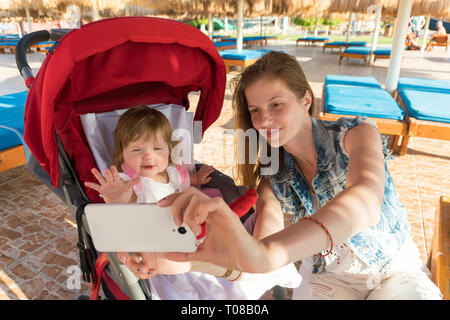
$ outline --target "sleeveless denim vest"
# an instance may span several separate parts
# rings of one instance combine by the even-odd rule
[[[406,210],[400,202],[386,164],[386,159],[389,155],[386,149],[386,139],[383,143],[383,150],[385,158],[385,187],[380,219],[377,224],[369,227],[355,235],[345,242],[357,256],[377,271],[385,274],[389,272],[390,264],[409,233],[410,228],[407,218]],[[317,170],[312,182],[313,187],[322,206],[339,194],[345,187],[348,163],[349,159],[343,144],[344,135],[350,129],[360,124],[363,119],[376,127],[372,121],[359,117],[353,118],[341,118],[335,122],[312,119],[313,134],[318,158]],[[276,174],[268,177],[275,195],[281,203],[283,213],[293,214],[292,223],[296,222],[303,217],[313,215],[313,208],[309,190],[303,176],[291,155],[283,149],[284,164]],[[324,258],[313,257],[314,273],[323,271],[325,266]]]

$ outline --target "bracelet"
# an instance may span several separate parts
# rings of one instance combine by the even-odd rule
[[[223,275],[219,277],[222,278],[226,278],[230,276],[232,274],[233,270],[229,269],[227,269]]]
[[[235,281],[236,281],[240,279],[242,275],[242,273],[243,272],[239,271],[239,275],[234,279],[230,280],[232,279],[228,280],[232,282]]]
[[[324,257],[328,255],[332,252],[333,246],[333,240],[331,235],[327,228],[319,221],[316,219],[309,216],[305,217],[303,217],[303,218],[299,220],[299,222],[303,220],[309,220],[314,222],[320,226],[326,233],[329,239],[331,244],[330,248],[326,254],[324,254],[320,253],[313,256],[318,257]]]

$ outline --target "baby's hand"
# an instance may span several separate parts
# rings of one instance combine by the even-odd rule
[[[92,173],[97,179],[100,184],[97,184],[89,182],[85,182],[85,185],[90,188],[95,190],[101,194],[103,198],[106,203],[127,203],[131,201],[133,197],[134,193],[132,187],[140,181],[139,176],[129,181],[125,181],[119,176],[119,172],[115,166],[111,166],[111,169],[106,168],[104,177],[95,167],[91,171]]]
[[[144,252],[131,254],[124,252],[118,252],[117,255],[118,259],[124,264],[139,278],[143,280],[150,278],[158,274],[176,274],[185,273],[191,271],[191,262],[178,262],[169,260],[164,257],[164,253],[156,253]]]
[[[214,167],[207,165],[202,165],[197,173],[196,172],[197,178],[197,183],[198,185],[202,185],[208,183],[211,179],[212,178],[208,176],[216,169]]]

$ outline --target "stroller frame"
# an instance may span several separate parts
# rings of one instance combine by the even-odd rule
[[[29,143],[31,153],[26,167],[57,195],[60,199],[66,203],[77,223],[78,234],[79,240],[77,244],[80,254],[80,262],[84,281],[96,284],[101,281],[104,296],[108,299],[116,299],[117,295],[111,287],[111,283],[105,280],[110,279],[115,283],[122,284],[119,288],[121,292],[131,299],[141,300],[146,299],[151,299],[150,289],[146,281],[139,280],[128,268],[119,262],[114,253],[106,253],[109,263],[107,267],[107,278],[96,279],[95,268],[98,255],[93,245],[88,226],[84,213],[84,207],[92,201],[92,196],[84,190],[82,181],[78,178],[77,169],[66,151],[60,135],[56,127],[53,131],[57,149],[57,163],[59,174],[54,174],[48,166],[41,166],[42,160],[38,158],[39,150],[33,148],[33,143]],[[23,37],[18,43],[16,53],[16,61],[18,69],[24,79],[30,95],[33,88],[34,78],[26,58],[26,53],[30,47],[37,43],[50,40],[55,42],[48,54],[53,55],[64,40],[67,35],[76,31],[68,29],[56,29],[49,31],[44,30],[31,33]],[[231,203],[242,195],[243,190],[236,186],[232,179],[216,170],[212,175],[213,179],[204,187],[220,188],[227,203]],[[226,77],[223,63],[212,42],[208,45],[214,49],[207,48],[206,52],[213,56],[217,53],[214,61],[218,75],[213,75],[216,79],[222,77],[225,81],[224,85],[215,84],[219,93],[211,94],[206,98],[202,95],[199,102],[205,107],[223,101]],[[219,116],[221,103],[218,110],[216,106],[215,113],[209,113],[202,110],[201,120],[206,120],[202,133]],[[119,18],[107,19],[89,24],[92,25],[102,23],[106,25],[113,20],[121,20],[120,23],[127,19],[134,22],[144,18],[148,22],[161,22],[165,19],[136,17],[132,18]],[[170,24],[177,24],[181,25],[190,32],[189,28],[194,28],[171,20]],[[250,209],[240,220],[245,220],[254,210]],[[204,34],[198,37],[202,41],[210,41]],[[33,102],[27,99],[26,111],[31,107]],[[188,108],[188,101],[183,100],[183,105]],[[195,43],[188,45],[195,47]],[[33,150],[37,150],[37,154],[34,154]]]

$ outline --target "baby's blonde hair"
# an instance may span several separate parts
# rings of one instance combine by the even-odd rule
[[[160,112],[152,108],[145,106],[135,106],[126,111],[119,119],[117,126],[114,132],[114,147],[113,160],[119,171],[124,160],[123,157],[123,150],[132,142],[142,138],[147,139],[160,133],[163,139],[167,144],[169,148],[169,164],[172,164],[171,157],[171,153],[178,141],[172,141],[172,128],[170,123],[166,116]]]

